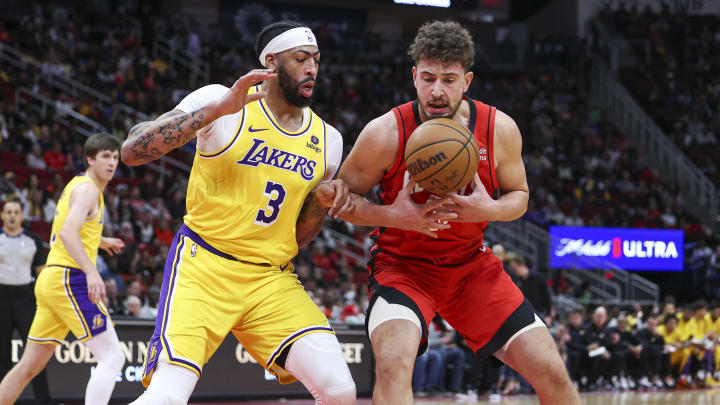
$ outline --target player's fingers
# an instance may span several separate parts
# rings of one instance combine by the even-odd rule
[[[344,215],[348,213],[353,211],[354,207],[354,203],[352,198],[348,198],[342,206],[338,208],[334,214],[330,214],[332,215],[337,219],[344,219]]]
[[[408,196],[414,188],[416,184],[414,180],[411,177],[405,187],[400,191]]]
[[[448,224],[435,222],[431,222],[428,226],[434,230],[443,230],[450,229],[452,225]]]
[[[457,205],[463,206],[466,202],[467,197],[456,194],[450,194],[448,197],[451,202]]]
[[[473,178],[472,185],[474,190],[478,190],[480,186],[481,187],[482,187],[482,183],[480,178],[477,172],[476,172]]]
[[[428,201],[423,208],[427,212],[435,209],[450,201],[450,198],[447,197],[436,200]]]
[[[265,80],[273,79],[278,75],[275,73],[270,72],[272,71],[265,69],[267,70],[255,70],[250,72],[244,76],[240,79],[243,85],[249,87]]]
[[[348,189],[347,185],[343,182],[337,182],[334,184],[335,192],[335,196],[332,207],[331,211],[336,211],[345,201],[348,197]]]
[[[264,91],[260,91],[255,93],[247,95],[246,102],[246,104],[259,100],[265,97],[266,93]]]
[[[458,219],[458,214],[454,212],[437,212],[439,213],[434,213],[427,216],[430,219],[437,221],[448,221]]]

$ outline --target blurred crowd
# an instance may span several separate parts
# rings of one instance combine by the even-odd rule
[[[720,15],[692,15],[672,11],[669,4],[662,2],[660,10],[654,11],[649,5],[641,9],[636,3],[628,2],[613,11],[605,10],[601,15],[602,21],[623,35],[631,46],[637,58],[637,64],[623,69],[621,79],[632,94],[658,124],[707,176],[720,185],[720,172],[717,167],[720,151],[717,137],[720,132],[720,78],[717,73],[720,68]]]
[[[189,90],[203,85],[151,53],[153,35],[166,35],[189,55],[211,62],[210,81],[227,85],[256,65],[252,47],[207,46],[213,41],[196,33],[185,19],[173,28],[157,29],[157,10],[144,2],[90,2],[86,8],[32,1],[19,18],[0,18],[0,43],[12,46],[40,63],[40,68],[21,69],[0,59],[0,203],[13,195],[21,197],[28,226],[47,241],[56,203],[65,183],[82,169],[83,135],[65,118],[69,109],[97,122],[122,138],[138,120],[138,111],[153,117],[171,109]],[[697,275],[698,286],[713,277],[720,278],[720,244],[686,207],[677,185],[662,179],[627,133],[607,119],[603,111],[590,104],[587,89],[587,51],[540,40],[528,50],[533,67],[520,73],[477,75],[467,95],[495,105],[515,119],[524,137],[523,157],[532,195],[524,218],[544,228],[554,225],[680,228],[686,231],[687,267]],[[667,388],[679,384],[714,384],[719,378],[714,357],[720,307],[702,302],[676,309],[671,299],[661,308],[590,307],[570,312],[552,306],[553,295],[568,295],[581,300],[590,298],[588,285],[572,285],[561,274],[550,280],[517,252],[506,254],[499,244],[492,250],[504,260],[507,271],[544,318],[566,360],[573,380],[583,389]],[[647,97],[640,97],[662,126],[692,156],[702,156],[698,162],[710,176],[714,173],[718,76],[706,73],[717,67],[718,24],[715,16],[687,29],[692,45],[670,37],[677,24],[692,25],[678,17],[630,10],[614,13],[612,21],[626,21],[615,27],[651,42],[651,55],[641,72],[627,72],[628,87],[636,93],[645,79],[655,84]],[[108,291],[107,305],[113,315],[149,319],[155,318],[168,248],[185,212],[186,173],[131,169],[120,165],[116,179],[106,190],[105,234],[122,238],[126,248],[115,257],[102,253],[97,262]],[[357,35],[346,48],[331,29],[313,26],[324,51],[313,109],[343,134],[347,153],[366,122],[414,96],[405,41],[387,42],[360,27],[346,28]],[[372,242],[366,237],[371,230],[328,218],[321,234],[294,259],[295,270],[307,291],[331,321],[363,324],[368,301],[365,253]],[[509,368],[496,369],[475,359],[461,337],[444,320],[436,318],[430,327],[429,351],[418,359],[412,385],[418,396],[440,392],[479,392],[508,393],[528,391],[530,386]],[[107,105],[86,94],[63,92],[47,78],[56,76],[77,80],[110,97]],[[44,112],[16,105],[15,90],[22,87],[53,100],[56,105]],[[122,12],[135,18],[137,26],[111,16]],[[191,155],[178,151],[173,157],[189,162]],[[710,299],[717,291],[702,289]]]

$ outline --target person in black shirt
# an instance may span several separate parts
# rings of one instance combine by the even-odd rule
[[[546,315],[550,313],[552,303],[547,282],[544,276],[537,272],[531,271],[525,258],[516,254],[507,254],[509,264],[509,268],[511,277],[521,290],[526,298],[533,306],[535,310],[541,314]]]
[[[640,368],[646,381],[649,376],[649,381],[658,388],[662,388],[663,384],[661,377],[664,371],[667,374],[670,368],[669,356],[664,355],[664,349],[665,343],[664,339],[657,329],[658,323],[658,318],[655,314],[649,316],[646,322],[646,327],[638,331],[636,335],[643,348],[640,358]],[[642,378],[641,385],[646,385]]]
[[[610,332],[606,326],[607,320],[607,312],[605,308],[601,306],[595,309],[591,323],[583,329],[581,341],[585,346],[588,353],[588,366],[589,382],[591,385],[591,389],[606,388],[597,386],[601,383],[600,377],[605,375],[611,359],[611,354],[608,348],[612,346]]]
[[[569,374],[572,380],[579,384],[583,376],[587,377],[587,349],[582,340],[585,332],[582,327],[583,317],[581,311],[575,310],[568,315],[568,332],[571,339],[566,343],[567,355],[567,366]]]

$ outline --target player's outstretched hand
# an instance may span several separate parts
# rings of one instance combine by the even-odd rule
[[[105,251],[112,256],[121,252],[125,245],[124,241],[118,238],[102,237],[99,247]]]
[[[259,100],[265,96],[265,92],[261,91],[248,95],[248,90],[254,85],[260,82],[276,78],[277,74],[273,73],[271,69],[254,69],[238,79],[227,93],[218,101],[217,108],[221,116],[235,113],[239,111],[248,103]]]
[[[99,302],[104,302],[106,298],[106,290],[105,285],[99,274],[98,270],[94,270],[86,273],[86,277],[88,290],[88,295],[91,301],[95,304]]]
[[[348,185],[343,180],[337,179],[329,182],[320,184],[315,191],[315,195],[319,202],[324,206],[330,208],[328,215],[335,216],[341,209],[347,209],[346,205],[352,203]]]
[[[438,212],[437,209],[451,201],[448,197],[428,201],[424,204],[418,204],[412,201],[410,195],[416,184],[414,180],[410,179],[409,183],[401,190],[392,205],[395,219],[393,226],[400,229],[416,231],[432,237],[437,238],[436,231],[450,228],[449,224],[443,222],[457,219],[457,214],[453,212]]]
[[[456,222],[463,222],[478,223],[492,220],[496,211],[497,202],[490,196],[481,181],[477,173],[476,173],[472,182],[473,192],[469,195],[465,196],[455,193],[448,195],[452,202],[442,207],[458,214]]]

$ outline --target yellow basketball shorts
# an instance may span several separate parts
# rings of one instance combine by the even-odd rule
[[[248,352],[283,384],[294,382],[295,378],[275,362],[284,349],[304,335],[319,332],[334,333],[325,316],[317,307],[305,291],[294,273],[292,263],[278,267],[264,266],[242,262],[210,246],[184,224],[175,236],[166,262],[155,328],[144,365],[142,382],[147,388],[161,355],[168,363],[185,367],[200,375],[203,368],[230,331]]]
[[[35,316],[28,337],[29,341],[42,344],[58,344],[65,339],[70,330],[80,341],[84,341],[105,331],[111,319],[106,308],[102,302],[95,304],[89,299],[85,272],[78,269],[50,265],[41,271],[36,281],[35,290],[37,305]]]

